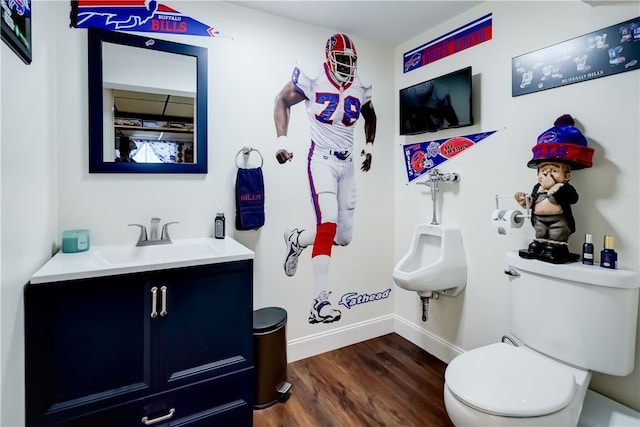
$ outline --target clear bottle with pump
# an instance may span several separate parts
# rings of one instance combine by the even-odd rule
[[[592,234],[585,234],[585,241],[582,248],[582,263],[586,265],[593,265],[594,259],[594,246],[592,242]]]
[[[218,211],[215,218],[214,223],[214,237],[218,239],[224,239],[225,235],[225,218],[224,213],[221,208],[218,208]]]
[[[615,241],[614,236],[608,235],[604,235],[604,248],[601,252],[600,261],[600,266],[604,268],[617,269],[617,254],[614,249],[615,245]]]

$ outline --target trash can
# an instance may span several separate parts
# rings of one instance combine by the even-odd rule
[[[255,384],[254,409],[261,409],[266,408],[280,401],[284,402],[288,397],[291,386],[287,381],[286,327],[287,311],[278,307],[267,307],[253,311],[253,330]]]

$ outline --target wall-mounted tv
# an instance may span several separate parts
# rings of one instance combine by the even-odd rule
[[[469,126],[473,124],[472,107],[472,73],[471,66],[450,73],[403,89],[399,90],[400,102],[400,135],[407,135],[438,131],[443,129]]]

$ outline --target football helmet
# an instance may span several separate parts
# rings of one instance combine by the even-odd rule
[[[357,55],[355,46],[352,40],[346,34],[336,33],[327,40],[325,51],[327,64],[330,71],[334,78],[340,83],[345,84],[351,81],[355,75],[357,64]]]

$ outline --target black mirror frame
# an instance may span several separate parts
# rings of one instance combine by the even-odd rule
[[[88,28],[88,69],[89,123],[89,173],[173,173],[206,174],[208,154],[207,149],[207,125],[208,89],[207,85],[208,71],[208,57],[206,48],[112,31],[93,28]],[[104,162],[103,157],[103,115],[102,60],[102,42],[106,42],[196,57],[197,63],[196,128],[195,143],[197,160],[194,164],[174,163],[128,163]],[[148,43],[151,39],[154,43]]]

